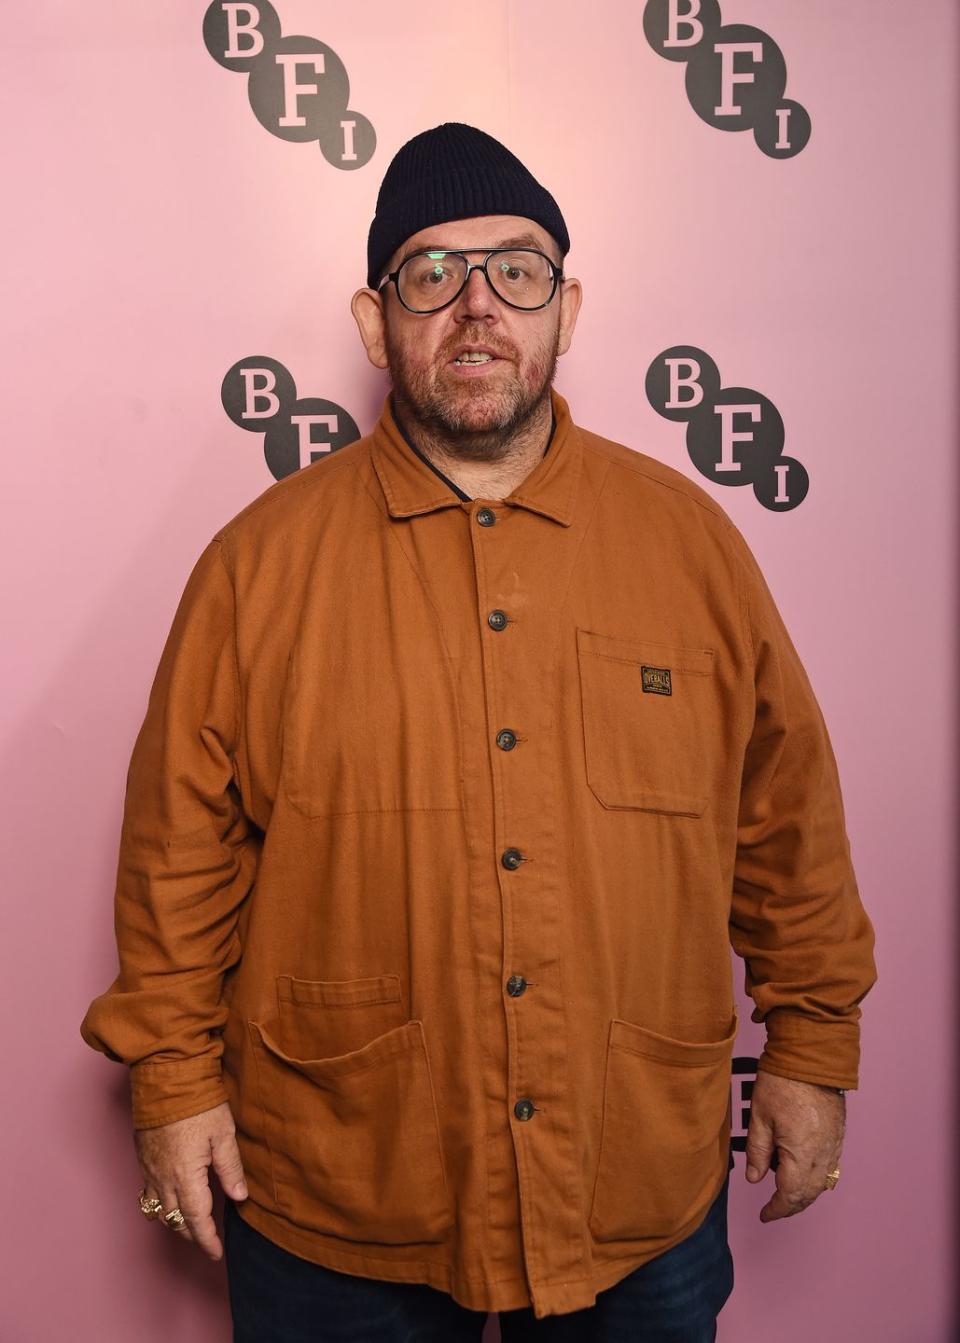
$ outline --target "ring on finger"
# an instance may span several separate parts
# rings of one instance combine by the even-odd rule
[[[153,1197],[147,1198],[145,1187],[141,1189],[139,1196],[139,1204],[141,1212],[150,1220],[158,1218],[162,1211],[162,1204],[159,1198]]]
[[[176,1207],[163,1214],[163,1222],[167,1225],[178,1229],[182,1229],[186,1223],[183,1213],[179,1207]]]

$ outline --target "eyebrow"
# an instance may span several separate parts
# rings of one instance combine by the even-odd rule
[[[469,250],[490,251],[504,248],[529,246],[539,250],[543,250],[540,241],[530,233],[524,233],[502,239],[485,247]],[[428,243],[423,243],[404,250],[397,262],[397,268],[410,256],[422,252],[440,252],[464,250],[457,248]]]

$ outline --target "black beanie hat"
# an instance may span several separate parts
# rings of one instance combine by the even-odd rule
[[[376,211],[368,236],[368,286],[374,289],[384,267],[398,247],[411,236],[435,224],[486,215],[513,215],[531,219],[542,226],[557,242],[564,257],[571,247],[564,219],[552,195],[540,185],[525,166],[498,140],[478,129],[462,123],[448,122],[418,134],[401,147],[386,170],[378,195]]]

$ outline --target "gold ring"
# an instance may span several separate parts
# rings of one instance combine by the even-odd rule
[[[175,1207],[163,1215],[163,1221],[169,1226],[175,1227],[180,1230],[185,1224],[185,1219],[179,1207]]]
[[[840,1168],[836,1167],[833,1171],[827,1173],[826,1178],[826,1189],[831,1190],[835,1187],[840,1177]]]
[[[139,1204],[141,1212],[150,1220],[158,1218],[162,1210],[162,1205],[159,1199],[155,1197],[147,1198],[145,1188],[140,1190],[139,1199]]]

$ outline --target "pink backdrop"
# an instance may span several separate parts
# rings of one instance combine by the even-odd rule
[[[574,239],[567,267],[586,287],[581,322],[557,383],[580,424],[658,457],[707,485],[754,547],[813,681],[835,744],[860,890],[878,933],[879,982],[864,1004],[862,1086],[849,1096],[842,1184],[798,1218],[761,1226],[756,1216],[770,1189],[748,1187],[739,1154],[730,1197],[736,1290],[721,1317],[720,1341],[946,1343],[950,1335],[952,954],[950,845],[956,743],[948,615],[957,599],[950,532],[956,500],[954,428],[957,12],[955,0],[880,6],[873,0],[722,0],[724,21],[759,25],[786,55],[789,94],[809,110],[814,132],[805,150],[785,162],[761,154],[749,131],[728,135],[698,118],[684,93],[684,69],[651,49],[636,0],[502,0],[479,7],[275,0],[285,33],[317,36],[343,58],[352,102],[376,127],[377,149],[367,166],[340,172],[313,145],[281,141],[254,118],[243,77],[214,63],[201,40],[204,5],[33,0],[4,14],[5,172],[3,342],[6,514],[2,531],[5,614],[2,984],[6,1063],[0,1336],[5,1342],[210,1343],[230,1338],[223,1268],[141,1219],[124,1071],[83,1046],[78,1022],[115,973],[111,902],[126,768],[168,624],[192,563],[215,529],[271,483],[259,438],[232,425],[219,402],[222,376],[241,357],[266,353],[290,369],[301,395],[334,399],[368,432],[386,387],[364,359],[347,301],[364,276],[365,239],[381,174],[401,142],[441,120],[465,120],[501,137],[557,195]],[[782,514],[700,477],[685,451],[683,428],[657,415],[643,394],[649,362],[673,344],[699,345],[718,362],[724,383],[757,388],[776,403],[812,485],[802,506]],[[740,1054],[757,1055],[762,1041],[741,990]]]

